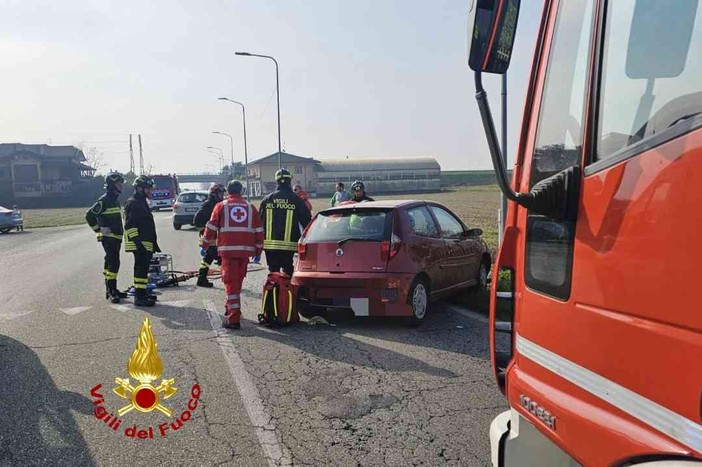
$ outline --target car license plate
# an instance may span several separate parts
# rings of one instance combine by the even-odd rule
[[[185,208],[185,211],[188,212],[197,212],[198,210],[198,208]]]
[[[350,298],[350,305],[353,311],[355,316],[369,316],[369,302],[368,298]]]

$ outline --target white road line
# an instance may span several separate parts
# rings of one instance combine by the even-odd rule
[[[26,311],[20,311],[0,314],[0,319],[7,320],[13,320],[30,314],[34,312],[36,310],[30,310],[28,311],[24,310]]]
[[[86,311],[94,307],[90,306],[86,306],[88,307],[82,307],[64,308],[60,308],[59,310],[64,313],[68,315],[75,315],[84,311]]]
[[[121,305],[113,304],[114,305],[110,305],[110,307],[118,311],[123,312],[128,312],[132,310],[133,308],[129,306],[125,305]]]
[[[467,318],[474,319],[484,324],[488,324],[490,319],[486,316],[470,310],[465,308],[462,308],[458,306],[449,304],[444,304],[446,308],[452,311],[462,315]]]
[[[174,307],[183,308],[188,306],[191,304],[193,300],[187,300],[172,301],[164,302],[159,302],[159,304]]]
[[[203,304],[209,315],[211,325],[217,341],[228,365],[233,379],[238,389],[249,417],[254,427],[256,435],[270,466],[292,466],[292,458],[286,447],[280,442],[274,421],[267,411],[251,376],[247,371],[243,362],[238,354],[229,334],[222,329],[222,320],[216,309],[214,302],[210,300],[203,300]]]

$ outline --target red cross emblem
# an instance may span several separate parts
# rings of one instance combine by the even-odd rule
[[[231,209],[230,213],[230,217],[234,222],[238,223],[242,223],[246,221],[248,217],[248,213],[246,209],[240,206],[236,206]]]

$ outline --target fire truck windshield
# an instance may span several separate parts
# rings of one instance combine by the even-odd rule
[[[164,190],[167,189],[174,189],[174,182],[172,178],[168,177],[153,177],[153,179],[156,185],[156,189]]]

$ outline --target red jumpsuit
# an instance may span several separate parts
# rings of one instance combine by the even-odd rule
[[[259,214],[256,208],[239,195],[230,194],[227,199],[214,207],[211,218],[206,225],[203,241],[203,247],[207,249],[216,238],[217,251],[222,259],[222,280],[224,284],[226,293],[225,310],[225,319],[228,324],[240,324],[241,310],[240,293],[250,257],[261,255],[263,247],[263,231]]]

